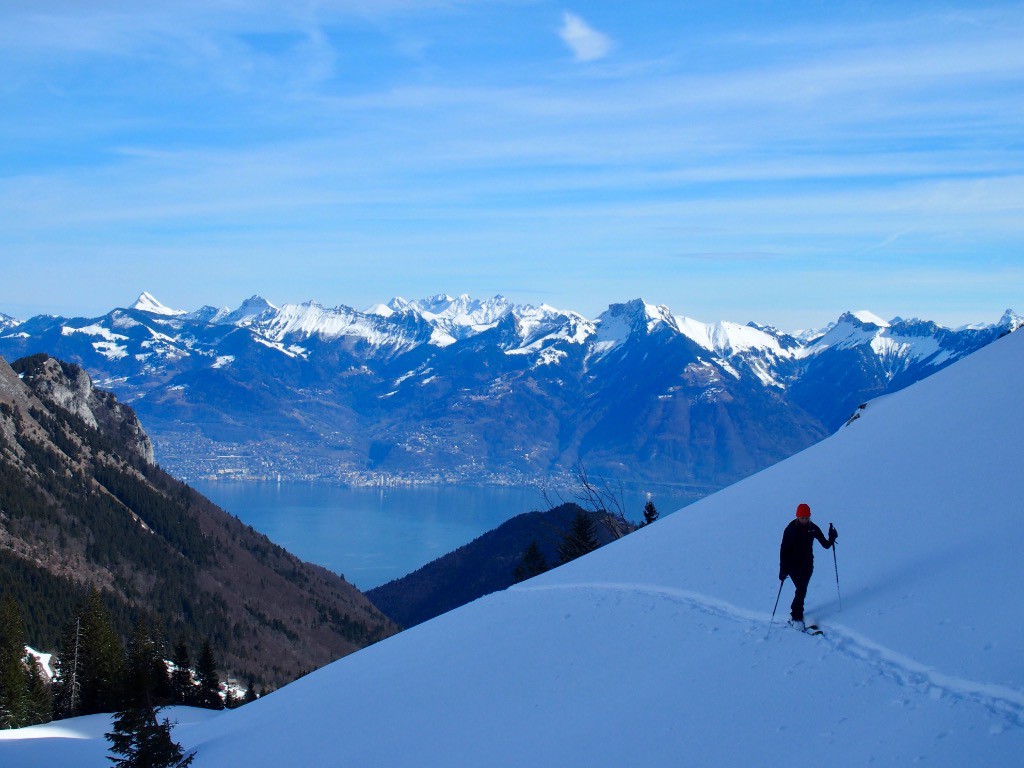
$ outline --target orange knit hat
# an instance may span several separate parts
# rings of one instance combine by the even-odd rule
[[[809,517],[811,516],[811,511],[809,505],[805,503],[802,503],[798,505],[796,512],[796,517],[800,518]]]

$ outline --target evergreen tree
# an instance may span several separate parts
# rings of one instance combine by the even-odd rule
[[[91,714],[117,711],[121,706],[123,680],[125,676],[123,655],[120,642],[114,630],[110,616],[98,590],[94,588],[89,594],[81,623],[82,634],[79,657],[79,677],[81,694],[79,714]]]
[[[216,663],[210,641],[204,641],[197,664],[198,688],[196,706],[211,709],[224,709],[224,703],[220,694],[220,683]]]
[[[247,681],[246,690],[243,699],[243,704],[247,704],[257,700],[258,696],[256,689],[256,684],[254,679],[250,676]]]
[[[173,703],[184,705],[194,705],[196,698],[196,686],[191,668],[192,664],[187,646],[183,638],[175,645],[173,660],[174,669],[171,675],[171,699]]]
[[[126,702],[131,703],[133,694],[130,686],[144,686],[146,701],[154,706],[162,706],[171,702],[171,683],[166,663],[161,652],[162,643],[159,635],[140,618],[136,624],[126,660],[123,694]],[[139,697],[136,691],[135,700]]]
[[[521,559],[514,572],[514,577],[516,582],[521,582],[547,571],[549,567],[544,556],[539,547],[538,542],[534,539],[525,551]]]
[[[641,525],[642,526],[651,524],[659,518],[659,513],[652,501],[648,500],[643,509],[644,521]]]
[[[12,596],[7,595],[0,610],[0,729],[19,728],[26,724],[27,687],[26,682],[26,672],[24,664],[25,648],[24,628],[20,611]]]
[[[65,631],[60,646],[60,652],[54,657],[55,675],[53,695],[54,700],[53,707],[54,717],[60,719],[80,715],[81,691],[81,658],[82,642],[81,619],[77,615]]]
[[[26,710],[25,725],[33,725],[49,722],[52,718],[53,701],[52,688],[47,681],[38,661],[32,657],[29,662],[26,672]]]
[[[157,706],[163,706],[173,703],[173,695],[172,684],[169,669],[163,653],[164,645],[162,637],[158,631],[150,626],[148,634],[150,641],[150,647],[149,664],[151,668],[152,688],[152,694],[153,703]]]
[[[596,550],[599,546],[596,537],[596,528],[591,515],[582,510],[576,514],[571,527],[558,548],[558,553],[562,564],[566,563],[592,551]]]
[[[185,756],[182,749],[171,737],[171,726],[169,720],[159,721],[153,701],[154,692],[161,683],[153,661],[160,658],[156,644],[147,632],[141,620],[137,624],[129,649],[123,699],[124,705],[114,718],[112,731],[104,735],[111,744],[111,751],[120,757],[108,757],[114,764],[123,768],[183,768],[192,762],[195,753]]]
[[[113,730],[105,734],[112,752],[122,757],[108,757],[118,768],[185,768],[193,762],[195,752],[185,756],[182,747],[171,738],[171,723],[167,718],[159,722],[156,709],[143,707],[127,709],[118,713],[113,725]]]

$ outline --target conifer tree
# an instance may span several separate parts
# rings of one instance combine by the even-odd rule
[[[81,695],[79,714],[91,714],[117,711],[121,705],[122,684],[124,677],[124,659],[120,642],[113,628],[111,619],[98,590],[93,588],[88,597],[81,624],[82,635],[79,658],[79,675]]]
[[[652,501],[648,500],[643,509],[644,521],[641,525],[648,525],[656,521],[659,517],[659,513]]]
[[[243,704],[247,704],[257,700],[258,696],[256,689],[256,684],[254,679],[250,676],[247,680],[246,690],[243,699]]]
[[[163,653],[164,645],[162,637],[158,630],[152,627],[147,627],[148,635],[150,639],[150,651],[149,662],[151,669],[153,703],[157,706],[164,706],[173,703],[173,694],[170,673]]]
[[[185,756],[182,749],[171,737],[171,723],[166,719],[161,722],[157,718],[158,711],[153,702],[153,695],[160,682],[153,660],[160,657],[156,645],[140,620],[137,625],[129,648],[123,699],[124,704],[115,717],[112,731],[104,735],[111,744],[111,751],[120,757],[109,757],[113,764],[122,768],[184,768],[193,762],[194,753]]]
[[[514,572],[514,577],[516,582],[521,582],[547,571],[549,567],[544,556],[539,547],[538,542],[534,539],[525,551],[521,559]]]
[[[80,715],[81,691],[81,661],[82,641],[81,618],[77,615],[66,629],[60,644],[60,652],[54,657],[55,675],[53,690],[53,707],[54,717],[60,719]]]
[[[561,563],[566,563],[592,551],[596,550],[599,546],[596,537],[596,528],[592,517],[585,511],[581,510],[576,515],[570,529],[559,546],[558,551]]]
[[[194,705],[196,698],[196,686],[193,678],[191,658],[185,641],[181,639],[175,646],[173,659],[174,669],[171,675],[172,703],[184,705]]]
[[[26,706],[25,725],[34,725],[48,722],[52,719],[53,701],[52,687],[47,681],[37,660],[32,657],[26,670]]]
[[[7,595],[0,609],[0,728],[5,729],[21,727],[26,724],[26,710],[27,700],[26,671],[24,666],[25,644],[24,629],[20,611],[12,596]]]
[[[198,688],[196,706],[211,709],[224,709],[224,703],[220,694],[220,683],[216,663],[210,641],[204,641],[197,664]]]

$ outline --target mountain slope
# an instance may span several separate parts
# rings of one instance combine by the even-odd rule
[[[576,503],[564,503],[545,512],[533,511],[518,515],[474,540],[404,576],[367,591],[366,595],[379,609],[403,627],[414,626],[485,595],[508,587],[515,583],[515,571],[531,542],[536,541],[545,562],[553,566],[559,562],[558,548],[577,514],[583,511]],[[605,545],[615,538],[612,533],[620,524],[611,516],[592,513],[595,529],[595,537],[600,545]]]
[[[93,585],[104,591],[123,637],[130,633],[133,614],[154,618],[173,642],[182,637],[196,650],[205,639],[214,643],[225,671],[276,686],[396,631],[394,626],[351,585],[323,568],[303,563],[155,466],[150,443],[131,409],[107,393],[95,390],[83,369],[41,355],[8,364],[0,358],[0,589],[15,596],[26,612],[30,642],[51,651],[84,590]]]

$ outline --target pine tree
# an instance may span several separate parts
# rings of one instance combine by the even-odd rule
[[[26,706],[25,725],[34,725],[48,722],[52,719],[53,701],[52,687],[47,681],[38,661],[32,657],[25,672],[26,678]]]
[[[114,718],[112,731],[104,734],[111,745],[111,751],[121,758],[109,757],[113,764],[122,768],[183,768],[191,764],[195,753],[185,756],[182,749],[171,737],[170,720],[158,721],[158,710],[153,703],[153,695],[160,682],[153,659],[159,659],[157,646],[140,620],[137,624],[129,650],[123,700],[124,705]]]
[[[258,696],[256,689],[256,684],[254,679],[250,676],[247,680],[246,690],[243,699],[243,704],[247,704],[257,700]]]
[[[641,525],[648,525],[656,521],[659,517],[659,513],[652,501],[648,500],[645,505],[643,511],[644,517],[644,521]]]
[[[82,634],[79,658],[79,676],[81,691],[79,714],[91,714],[116,711],[120,708],[124,675],[124,659],[120,642],[114,630],[110,616],[98,590],[94,588],[88,597],[81,624]]]
[[[25,647],[24,629],[20,610],[12,597],[7,595],[0,610],[0,728],[5,729],[21,727],[26,724],[27,689],[24,663]]]
[[[173,693],[170,673],[163,653],[164,645],[161,634],[155,629],[149,626],[148,633],[150,640],[150,653],[149,662],[151,669],[153,703],[157,706],[163,706],[173,703]]]
[[[220,683],[215,660],[210,642],[206,640],[203,644],[197,664],[198,688],[196,706],[211,709],[224,709],[224,703],[220,694]]]
[[[174,669],[171,675],[171,699],[173,703],[183,705],[194,705],[196,698],[196,685],[193,679],[192,664],[188,648],[184,640],[179,640],[175,647],[173,659]]]
[[[544,556],[539,547],[538,542],[534,539],[525,551],[521,559],[514,572],[514,577],[516,582],[521,582],[547,571],[549,567]]]
[[[156,710],[151,708],[131,708],[118,713],[113,725],[113,730],[104,735],[111,744],[111,752],[122,757],[108,757],[118,768],[185,768],[191,764],[195,756],[194,752],[186,756],[181,746],[172,740],[171,724],[168,719],[158,720]]]
[[[558,553],[562,564],[566,563],[592,551],[596,550],[599,546],[596,537],[596,528],[592,517],[585,511],[581,510],[576,514],[569,532],[565,536],[558,548]]]
[[[55,675],[53,696],[54,700],[53,708],[54,717],[58,719],[73,717],[80,714],[81,692],[81,655],[82,643],[81,618],[76,616],[67,628],[61,641],[60,652],[54,657]]]

